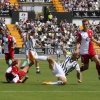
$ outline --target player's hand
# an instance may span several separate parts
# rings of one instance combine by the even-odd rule
[[[76,50],[75,53],[78,54],[79,52],[79,50]]]
[[[79,80],[78,79],[78,83],[81,83],[83,81]]]

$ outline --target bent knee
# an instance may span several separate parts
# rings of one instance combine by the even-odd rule
[[[48,62],[49,60],[53,60],[54,59],[50,56],[47,57]]]

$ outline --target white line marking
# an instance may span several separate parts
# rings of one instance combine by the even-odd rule
[[[94,92],[100,92],[100,91],[4,91],[0,91],[0,93],[13,92],[17,93],[15,92],[21,92],[25,93],[26,92],[26,93],[39,92],[43,93],[46,92],[58,92],[56,93],[63,92],[91,92],[89,93]]]

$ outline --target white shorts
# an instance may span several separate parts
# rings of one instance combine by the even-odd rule
[[[38,55],[36,51],[34,50],[32,51],[31,49],[29,52],[29,57],[30,61],[33,61],[35,56],[36,58]]]
[[[65,74],[63,70],[59,64],[55,62],[54,61],[53,71],[52,69],[53,74],[57,77],[61,76],[66,78]]]
[[[62,52],[62,50],[56,50],[57,55],[58,54],[61,54]]]

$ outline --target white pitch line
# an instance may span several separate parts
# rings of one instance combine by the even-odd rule
[[[15,93],[19,92],[17,93],[21,92],[25,93],[26,92],[26,93],[39,92],[43,93],[46,92],[54,92],[52,93],[57,92],[55,93],[64,92],[78,92],[76,93],[81,92],[88,92],[92,93],[90,92],[94,93],[97,92],[95,93],[99,92],[100,92],[100,91],[4,91],[0,91],[0,93],[5,93],[10,92],[14,93],[15,92]]]

